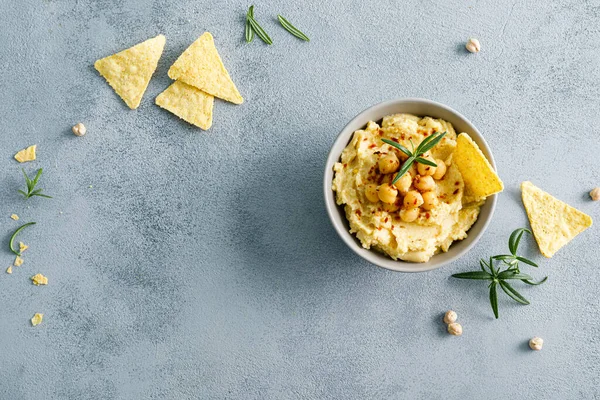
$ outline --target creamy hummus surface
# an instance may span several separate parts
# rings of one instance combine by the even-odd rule
[[[336,203],[344,206],[351,233],[355,233],[365,249],[373,248],[397,259],[414,262],[425,262],[441,251],[446,252],[454,241],[466,238],[467,232],[476,220],[483,201],[467,203],[464,198],[464,181],[459,171],[452,161],[453,152],[456,146],[456,132],[451,124],[441,119],[423,118],[407,114],[395,114],[383,118],[380,126],[372,121],[367,124],[366,128],[355,132],[351,141],[343,151],[340,160],[334,167],[335,174],[332,187],[336,194]],[[411,151],[430,135],[447,132],[440,142],[423,156],[438,164],[438,168],[415,163],[397,183],[391,184],[397,172],[408,157],[401,151],[383,142],[383,138],[399,143]]]

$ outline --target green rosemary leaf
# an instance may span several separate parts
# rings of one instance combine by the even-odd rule
[[[503,271],[498,274],[498,279],[502,280],[511,279],[516,279],[520,280],[524,279],[531,280],[533,279],[530,275],[522,273],[516,273],[511,270],[505,270],[507,271]]]
[[[530,280],[524,279],[521,281],[529,285],[530,285],[536,286],[542,284],[547,281],[548,277],[547,276],[541,280],[537,282],[534,282]]]
[[[266,32],[258,23],[253,16],[247,16],[247,18],[251,26],[251,27],[259,38],[264,42],[269,45],[272,45],[273,41],[272,40]]]
[[[437,164],[427,159],[421,157],[417,157],[415,160],[416,162],[427,165],[435,167],[437,167]]]
[[[33,180],[28,177],[24,169],[22,169],[23,174],[25,178],[27,187],[27,192],[21,191],[23,190],[18,190],[19,194],[20,193],[27,199],[31,197],[36,196],[42,197],[51,198],[50,196],[46,195],[40,195],[42,189],[35,189],[35,185],[36,186],[42,174],[43,170],[41,167],[37,172],[35,177]]]
[[[396,175],[392,182],[392,185],[396,183],[410,168],[414,162],[414,158],[413,157],[409,157],[404,163],[403,165]]]
[[[517,256],[516,259],[524,263],[525,263],[534,267],[538,267],[538,265],[532,261],[527,259],[523,257]]]
[[[421,155],[432,149],[434,147],[441,141],[446,134],[446,132],[442,132],[444,133],[437,133],[433,135],[430,136],[431,139],[424,144],[423,145],[423,141],[419,146],[419,147],[417,151],[417,155]]]
[[[254,32],[248,18],[249,17],[253,18],[254,16],[254,5],[251,5],[248,11],[246,16],[245,27],[245,38],[247,43],[249,43],[253,41],[254,37]]]
[[[453,274],[452,277],[460,279],[484,280],[493,280],[493,276],[489,273],[485,271],[471,271],[473,272],[469,272]]]
[[[508,283],[503,281],[499,281],[500,286],[506,294],[514,300],[520,303],[525,305],[529,305],[531,303],[525,298]]]
[[[383,138],[385,139],[382,139],[383,142],[392,146],[398,149],[408,156],[408,157],[412,157],[413,155],[411,151],[410,151],[405,147],[398,143],[388,139]]]
[[[20,232],[25,228],[31,225],[33,225],[37,223],[35,222],[30,222],[25,224],[20,227],[14,232],[10,238],[9,245],[9,247],[11,251],[12,252],[18,256],[21,256],[21,253],[19,251],[15,250],[13,245],[14,241],[14,240],[18,234]]]
[[[295,27],[281,15],[278,15],[278,19],[281,25],[290,33],[296,37],[302,40],[309,42],[310,40],[305,34]]]
[[[496,286],[497,286],[496,282],[492,282],[491,286],[490,287],[490,303],[496,319],[500,318],[499,317],[498,307],[497,296],[497,290]]]

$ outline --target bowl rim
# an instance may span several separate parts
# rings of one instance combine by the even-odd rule
[[[344,126],[333,142],[326,160],[323,184],[325,205],[329,219],[337,233],[346,245],[356,254],[367,261],[379,267],[398,272],[424,272],[436,269],[453,262],[469,252],[480,239],[487,229],[493,217],[497,203],[497,194],[487,197],[485,207],[489,201],[489,215],[482,221],[479,215],[477,222],[483,225],[475,235],[469,235],[465,240],[470,239],[468,244],[453,254],[447,255],[451,252],[435,254],[427,263],[415,263],[398,260],[394,260],[386,255],[386,263],[378,258],[375,250],[363,248],[358,242],[357,238],[335,220],[334,213],[340,213],[332,190],[333,166],[339,159],[342,154],[335,151],[341,141],[345,143],[342,149],[346,147],[355,131],[352,127],[364,121],[360,126],[364,126],[372,119],[365,117],[375,109],[383,109],[389,106],[418,103],[422,105],[440,108],[456,116],[476,134],[478,138],[473,138],[484,153],[493,168],[497,171],[496,164],[492,153],[484,137],[474,125],[465,116],[448,106],[432,100],[421,98],[399,98],[378,103],[363,110]],[[447,254],[445,258],[436,263],[431,261],[439,254]],[[347,218],[344,213],[341,218]]]

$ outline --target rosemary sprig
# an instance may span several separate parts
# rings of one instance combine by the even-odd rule
[[[282,16],[278,14],[278,19],[281,25],[290,33],[296,37],[302,40],[309,42],[310,40],[305,34],[295,27],[286,19]]]
[[[30,222],[25,224],[20,227],[14,232],[10,238],[9,245],[9,247],[11,251],[12,252],[18,256],[22,256],[20,252],[14,249],[13,244],[15,239],[19,232],[20,232],[25,228],[31,225],[35,225],[37,223],[35,222]]]
[[[511,254],[507,255],[499,255],[490,257],[488,262],[482,259],[480,261],[480,266],[481,270],[455,274],[451,277],[462,279],[479,280],[491,281],[488,286],[490,290],[489,296],[492,309],[496,319],[499,317],[498,307],[497,290],[498,285],[511,299],[521,304],[527,305],[531,303],[524,297],[507,281],[510,280],[519,280],[530,285],[538,285],[544,283],[548,278],[547,276],[539,282],[533,282],[533,278],[529,275],[520,272],[519,265],[519,261],[538,268],[536,263],[524,257],[517,255],[518,247],[521,239],[525,232],[531,234],[531,231],[525,228],[514,230],[509,239],[509,250]],[[494,267],[494,262],[501,262],[508,267],[503,270]]]
[[[396,183],[410,168],[415,161],[419,163],[435,167],[438,167],[435,163],[422,157],[421,156],[439,143],[446,134],[446,132],[440,133],[438,132],[427,137],[415,149],[411,140],[412,152],[398,143],[388,139],[382,139],[382,141],[398,149],[408,156],[408,158],[404,163],[392,182],[392,184]]]
[[[36,196],[47,198],[51,198],[53,197],[40,193],[44,190],[35,188],[42,174],[43,170],[41,167],[37,172],[35,177],[33,180],[29,178],[24,169],[22,169],[23,174],[25,178],[27,187],[27,193],[22,190],[18,190],[19,194],[20,193],[27,199],[31,197]]]
[[[247,43],[249,43],[253,41],[254,37],[254,32],[250,24],[248,17],[253,18],[254,16],[254,7],[255,6],[251,5],[248,11],[246,16],[245,27],[245,38]]]
[[[260,39],[267,44],[270,45],[273,43],[272,40],[263,28],[257,22],[254,17],[254,10],[253,6],[251,6],[246,16],[246,21],[249,25],[251,30],[255,32]],[[246,31],[246,40],[248,41],[249,36],[248,35],[248,31]]]

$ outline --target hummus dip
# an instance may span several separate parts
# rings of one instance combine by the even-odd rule
[[[381,126],[371,120],[365,128],[355,132],[351,141],[343,151],[339,162],[334,165],[334,178],[332,187],[336,194],[336,203],[344,206],[351,233],[355,233],[364,248],[381,251],[393,259],[414,262],[426,262],[435,254],[447,251],[453,242],[467,237],[467,232],[477,219],[484,200],[471,201],[464,198],[464,182],[458,168],[452,161],[457,135],[452,125],[444,120],[427,117],[423,118],[408,114],[395,114],[383,118]],[[397,172],[408,157],[398,149],[381,141],[385,138],[398,143],[412,151],[429,135],[446,132],[441,141],[423,156],[436,163],[437,167],[416,163],[395,184],[391,184]]]

